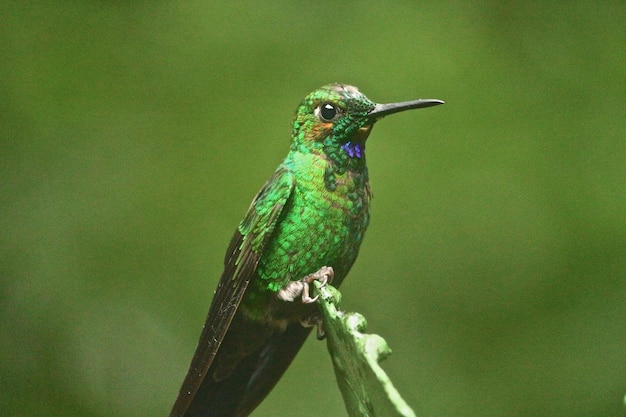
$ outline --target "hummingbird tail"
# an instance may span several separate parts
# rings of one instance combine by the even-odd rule
[[[293,323],[283,332],[272,335],[266,343],[241,361],[228,378],[217,382],[209,373],[204,379],[188,409],[184,417],[247,417],[269,393],[281,377],[303,344],[312,329],[303,327],[298,323]]]

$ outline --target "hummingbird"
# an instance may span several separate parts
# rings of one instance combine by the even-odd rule
[[[339,286],[354,263],[370,220],[369,204],[372,196],[366,163],[366,141],[375,123],[383,117],[406,110],[423,108],[444,104],[441,100],[425,99],[377,105],[353,86],[337,83],[324,86],[307,95],[298,107],[293,124],[291,147],[286,157],[255,197],[233,236],[224,258],[224,270],[215,293],[191,364],[169,417],[244,417],[249,415],[269,393],[292,361],[311,330],[310,322],[316,318],[315,297],[310,297],[309,284],[317,279],[324,283],[332,279],[334,286]]]

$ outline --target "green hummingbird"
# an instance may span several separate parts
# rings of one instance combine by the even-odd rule
[[[288,155],[257,194],[236,231],[226,252],[223,272],[208,313],[196,351],[171,413],[169,417],[243,417],[249,415],[268,394],[283,374],[304,342],[311,329],[304,325],[316,315],[315,299],[309,296],[309,285],[313,279],[332,280],[335,287],[341,283],[355,261],[370,218],[369,207],[371,196],[365,154],[365,144],[374,124],[385,116],[405,110],[429,107],[445,103],[440,100],[429,99],[377,105],[355,87],[343,84],[331,84],[320,88],[307,95],[297,109],[293,125],[292,142]]]

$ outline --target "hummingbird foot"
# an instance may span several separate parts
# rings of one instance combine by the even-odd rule
[[[310,297],[310,284],[315,281],[319,281],[322,287],[331,282],[334,277],[334,271],[332,267],[324,266],[314,273],[306,276],[299,281],[303,284],[302,293],[302,303],[308,304],[316,302],[320,295],[314,297]]]
[[[321,282],[323,288],[327,284],[332,282],[334,278],[334,269],[329,266],[322,266],[319,270],[312,274],[306,276],[301,280],[310,284],[316,280]]]
[[[303,304],[309,304],[313,303],[318,300],[319,295],[314,297],[310,297],[310,284],[314,281],[321,281],[322,287],[331,282],[334,276],[334,271],[332,267],[324,266],[312,274],[310,274],[298,281],[291,281],[276,294],[280,300],[293,302],[300,295]]]
[[[319,340],[324,340],[326,335],[323,327],[323,319],[320,314],[320,312],[316,310],[306,317],[300,320],[300,324],[305,328],[316,327],[316,338]]]

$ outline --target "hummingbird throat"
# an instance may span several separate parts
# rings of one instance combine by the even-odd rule
[[[362,158],[364,156],[365,152],[365,145],[364,143],[352,142],[348,142],[341,146],[341,147],[348,155],[350,157]]]
[[[363,158],[365,155],[365,142],[369,135],[372,129],[372,125],[367,125],[360,128],[352,141],[348,141],[340,147],[346,152],[349,157],[354,158]]]

